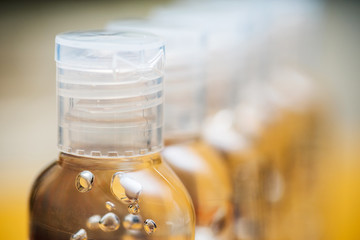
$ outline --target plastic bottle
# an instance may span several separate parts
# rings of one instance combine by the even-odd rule
[[[232,238],[232,198],[229,174],[222,158],[213,148],[201,139],[201,131],[205,113],[204,70],[206,47],[205,36],[199,31],[174,26],[170,27],[165,23],[146,21],[119,21],[108,24],[109,29],[122,29],[126,26],[136,27],[141,30],[151,31],[165,39],[167,48],[167,64],[165,72],[165,148],[162,154],[165,160],[180,178],[189,192],[194,204],[196,215],[196,240],[207,239],[219,239],[225,240]]]
[[[256,195],[254,190],[256,167],[251,147],[243,134],[239,134],[234,128],[234,110],[237,90],[241,81],[245,78],[241,70],[243,59],[239,58],[241,52],[247,50],[243,41],[247,32],[240,25],[247,21],[246,5],[232,4],[232,8],[224,7],[224,1],[215,3],[211,2],[205,4],[201,3],[178,5],[154,11],[153,18],[160,22],[170,18],[171,23],[196,29],[206,32],[208,39],[208,44],[206,60],[206,99],[207,105],[206,120],[202,126],[204,140],[215,151],[222,156],[224,166],[227,166],[232,185],[233,204],[233,237],[248,237],[259,228],[255,218],[257,208]],[[238,9],[241,5],[245,9]],[[237,154],[230,157],[233,152]]]
[[[60,152],[59,159],[40,174],[33,187],[30,202],[30,240],[57,239],[86,240],[84,239],[128,239],[194,240],[194,210],[190,199],[183,185],[173,172],[163,162],[160,152],[163,146],[163,77],[165,56],[163,41],[152,35],[131,31],[116,32],[92,31],[88,32],[73,32],[61,34],[56,37],[57,86],[58,106],[58,145]]]

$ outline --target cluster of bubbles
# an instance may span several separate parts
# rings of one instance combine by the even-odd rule
[[[124,204],[128,205],[128,210],[129,214],[125,216],[122,225],[127,230],[133,230],[140,231],[143,227],[147,234],[151,234],[155,232],[157,228],[155,221],[151,219],[147,219],[143,222],[142,218],[139,214],[140,212],[139,197],[142,191],[142,185],[133,179],[128,177],[123,173],[118,172],[113,175],[111,186],[111,190],[114,196]],[[103,216],[98,215],[94,215],[88,218],[86,225],[88,229],[93,230],[100,229],[105,232],[110,232],[118,230],[120,226],[120,218],[114,213],[112,211],[116,210],[116,205],[108,200],[105,204],[106,209],[110,211]],[[93,186],[95,177],[94,174],[89,171],[83,171],[77,175],[75,183],[76,188],[80,193],[85,193],[91,190]],[[87,232],[83,229],[81,229],[71,236],[69,240],[87,240]]]

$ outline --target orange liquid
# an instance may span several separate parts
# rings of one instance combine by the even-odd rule
[[[224,240],[228,240],[232,238],[232,198],[231,185],[228,172],[224,162],[220,155],[212,148],[200,140],[181,144],[171,144],[170,142],[163,152],[163,155],[166,161],[179,177],[181,179],[191,196],[194,204],[196,215],[196,227],[199,234],[204,233],[203,238],[211,238]]]
[[[61,154],[59,160],[54,163],[39,176],[34,185],[31,196],[30,205],[30,240],[53,239],[70,239],[70,236],[81,229],[85,229],[89,239],[106,240],[116,239],[149,240],[166,240],[170,239],[183,240],[193,240],[195,221],[191,201],[181,182],[163,162],[159,153],[144,156],[113,159],[94,159]],[[111,184],[115,173],[125,174],[132,182],[136,182],[135,186],[141,186],[142,190],[138,202],[141,210],[139,214],[143,220],[152,219],[156,223],[157,231],[149,235],[142,228],[132,232],[127,231],[124,226],[120,225],[118,229],[113,231],[103,231],[103,229],[92,229],[87,226],[87,222],[90,217],[96,215],[104,216],[109,211],[104,204],[109,201],[115,205],[115,210],[110,210],[119,217],[121,224],[129,213],[128,204],[124,204],[114,193],[120,193],[125,196],[124,188],[116,181]],[[84,193],[77,190],[75,184],[75,180],[80,172],[85,170],[90,171],[95,176],[93,186],[90,191]]]

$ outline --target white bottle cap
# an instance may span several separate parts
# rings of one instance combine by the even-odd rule
[[[186,4],[184,5],[175,5],[172,7],[155,9],[151,16],[154,21],[165,22],[174,26],[180,26],[198,30],[205,32],[208,40],[206,62],[206,91],[207,114],[211,116],[222,109],[227,108],[231,108],[235,102],[236,87],[238,78],[240,44],[242,40],[242,35],[239,25],[241,21],[241,16],[238,12],[221,10],[220,7],[207,7],[205,3],[203,6],[194,4]]]
[[[56,36],[56,46],[55,59],[57,63],[58,126],[58,144],[60,151],[71,154],[95,157],[113,157],[139,155],[160,150],[163,144],[162,133],[162,120],[164,56],[164,42],[154,35],[138,32],[124,32],[94,31],[92,32],[74,32],[64,33]]]
[[[164,83],[165,89],[165,103],[164,107],[165,125],[165,139],[188,137],[192,137],[201,133],[201,125],[204,119],[205,89],[205,81],[204,70],[206,43],[205,35],[198,31],[183,28],[169,25],[165,23],[154,22],[147,20],[121,20],[110,22],[107,26],[107,30],[125,30],[134,29],[142,31],[146,31],[159,36],[165,40],[166,44],[166,63]]]

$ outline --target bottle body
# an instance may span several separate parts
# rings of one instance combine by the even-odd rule
[[[190,240],[194,238],[194,216],[191,201],[182,184],[169,168],[162,163],[159,153],[142,157],[115,159],[90,159],[65,154],[61,154],[59,160],[46,169],[35,182],[32,190],[30,204],[30,240],[54,239],[141,239],[163,239]],[[90,190],[84,192],[76,186],[79,174],[85,171],[90,172],[93,176]],[[138,193],[138,198],[134,201],[125,196]],[[125,189],[124,185],[128,184],[129,189]],[[86,232],[86,238],[84,238],[84,233],[81,229]],[[150,226],[146,226],[145,222],[150,223]]]
[[[231,184],[228,173],[222,158],[212,147],[201,140],[192,140],[194,141],[183,142],[179,144],[167,144],[163,152],[164,159],[176,173],[184,184],[189,193],[192,198],[196,214],[196,230],[195,240],[208,239],[221,240],[232,239],[232,226],[233,228],[232,213],[233,209],[232,202]]]
[[[274,238],[286,238],[301,239],[318,234],[316,224],[316,210],[313,203],[314,194],[314,190],[318,182],[318,163],[317,159],[319,140],[318,115],[313,109],[309,109],[305,112],[297,112],[286,109],[283,110],[281,119],[270,126],[264,134],[259,146],[267,160],[262,162],[262,169],[264,173],[262,177],[262,182],[264,186],[263,199],[266,204],[265,213],[268,217],[266,222],[267,230],[267,236]],[[314,226],[310,226],[308,222],[313,222]]]
[[[218,145],[217,149],[224,155],[232,177],[234,189],[235,236],[239,239],[282,239],[288,237],[301,239],[304,235],[315,230],[306,226],[306,218],[310,218],[313,211],[311,204],[313,194],[311,192],[315,183],[317,164],[315,160],[316,148],[316,132],[313,113],[309,111],[302,113],[281,109],[279,117],[264,123],[255,137],[245,137],[244,143],[233,149]],[[228,131],[240,138],[241,134],[234,125]]]

